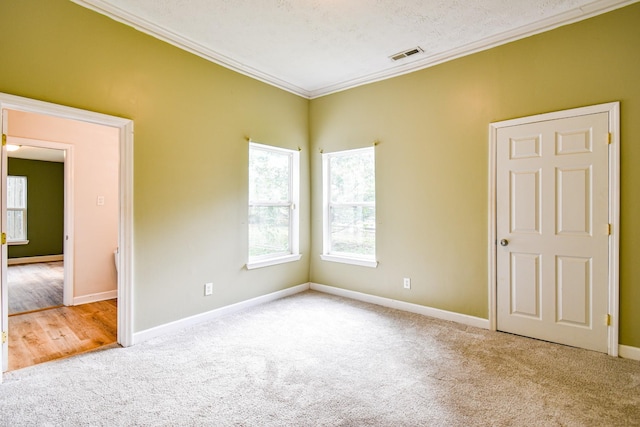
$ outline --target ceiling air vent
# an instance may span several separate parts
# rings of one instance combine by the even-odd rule
[[[395,54],[389,57],[394,61],[397,61],[404,58],[420,53],[424,53],[423,49],[419,47],[416,47],[411,49]]]

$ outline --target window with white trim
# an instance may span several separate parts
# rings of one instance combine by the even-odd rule
[[[324,223],[322,260],[341,262],[372,267],[377,267],[376,253],[375,160],[374,147],[323,154],[323,196],[324,208],[323,217]]]
[[[7,176],[7,241],[10,243],[27,242],[27,176]]]
[[[251,269],[300,259],[299,248],[299,151],[291,150],[250,142],[249,147],[249,212],[248,219],[249,252],[247,268]]]

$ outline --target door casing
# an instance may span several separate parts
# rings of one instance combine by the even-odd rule
[[[499,128],[604,112],[608,113],[610,134],[609,155],[609,220],[612,229],[609,238],[609,247],[608,308],[611,319],[608,329],[608,354],[617,357],[619,349],[618,341],[619,329],[619,249],[620,227],[620,108],[619,101],[602,104],[542,114],[492,123],[489,127],[489,190],[488,256],[489,266],[488,270],[489,296],[489,326],[491,330],[497,330],[497,198],[496,190],[497,168],[497,132]]]
[[[0,93],[0,111],[13,110],[39,114],[80,121],[117,128],[119,132],[119,216],[118,239],[118,286],[117,335],[119,344],[126,347],[133,344],[133,188],[133,120],[98,113],[7,94]],[[7,331],[8,316],[6,300],[3,299],[0,309],[0,315],[2,319],[3,331]],[[6,342],[0,355],[0,364],[5,371],[7,365],[8,347]],[[2,251],[6,261],[6,245],[2,245]],[[4,116],[2,130],[5,131]],[[2,377],[0,371],[0,382]]]

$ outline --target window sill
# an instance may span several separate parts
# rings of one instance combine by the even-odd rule
[[[16,240],[12,241],[8,241],[7,244],[11,246],[16,245],[25,245],[29,243],[29,240]]]
[[[302,254],[296,254],[294,255],[288,255],[275,258],[271,258],[263,260],[251,262],[246,264],[247,270],[250,270],[269,266],[298,261],[301,259]]]
[[[329,255],[321,255],[321,259],[324,261],[336,262],[367,267],[376,268],[378,264],[378,261],[347,257],[343,256]]]

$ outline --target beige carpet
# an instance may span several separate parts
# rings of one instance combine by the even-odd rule
[[[125,349],[113,348],[4,374],[5,382],[0,388],[0,424],[9,426],[489,426],[640,426],[640,363],[601,354],[500,333],[496,333],[309,291]]]

